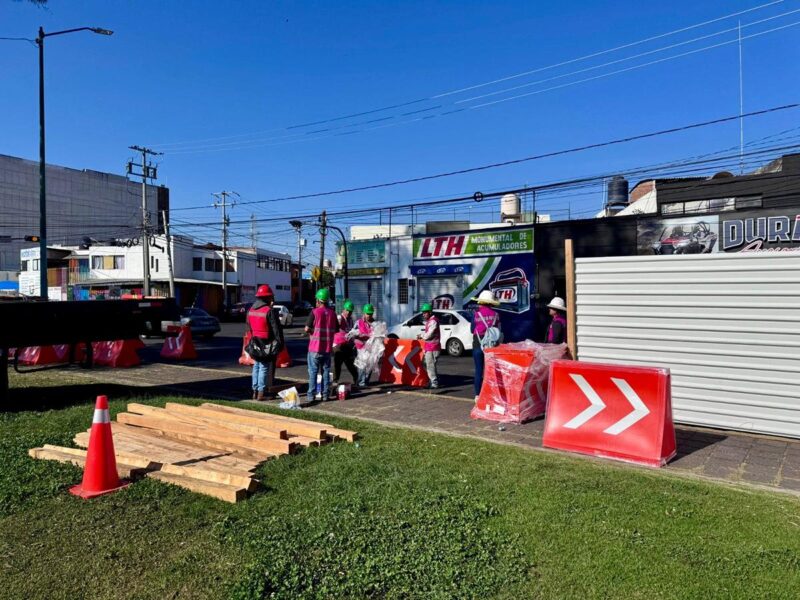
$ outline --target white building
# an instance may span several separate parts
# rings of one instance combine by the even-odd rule
[[[140,235],[142,219],[141,201],[141,184],[118,174],[105,173],[86,169],[75,169],[47,164],[46,169],[47,245],[78,245],[86,236],[98,240],[102,243],[111,238],[120,237],[136,237]],[[19,259],[21,248],[31,243],[22,241],[25,237],[39,234],[39,162],[0,154],[0,211],[6,218],[0,233],[0,280],[16,280],[20,268]],[[169,189],[162,186],[147,185],[147,208],[150,222],[157,231],[161,231],[163,211],[169,212]]]
[[[54,300],[112,298],[141,295],[143,282],[143,251],[139,244],[95,245],[86,248],[75,246],[49,246],[48,251],[48,296]],[[211,244],[196,245],[190,237],[172,236],[171,249],[177,302],[183,306],[194,305],[216,313],[222,308],[222,273],[223,255],[220,247]],[[270,284],[278,302],[288,302],[291,297],[290,255],[262,249],[232,248],[227,251],[227,280],[229,304],[252,301],[258,284]],[[151,294],[155,296],[167,296],[169,292],[169,259],[165,236],[154,236],[149,250]],[[39,295],[39,247],[21,249],[20,293],[27,295]]]

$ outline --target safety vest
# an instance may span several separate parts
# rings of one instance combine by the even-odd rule
[[[441,350],[441,340],[439,322],[436,316],[432,316],[425,322],[425,326],[423,336],[426,338],[424,342],[424,352],[432,352]],[[428,338],[429,334],[432,337]]]
[[[252,330],[253,336],[265,339],[270,339],[270,328],[268,318],[271,307],[267,305],[256,309],[252,309],[248,312],[247,321]]]
[[[372,332],[372,324],[368,322],[362,317],[357,322],[359,337],[369,337]],[[355,338],[354,341],[356,348],[360,350],[365,346],[366,340],[362,340],[358,338]]]
[[[311,311],[314,316],[314,324],[309,345],[309,352],[322,353],[331,353],[333,342],[333,337],[337,327],[336,313],[331,309],[324,306],[320,306]]]

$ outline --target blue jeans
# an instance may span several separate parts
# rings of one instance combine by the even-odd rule
[[[256,361],[252,368],[252,389],[255,391],[259,391],[263,392],[265,390],[267,383],[270,378],[270,372],[276,363],[270,361],[265,363]]]
[[[473,357],[475,369],[474,382],[474,386],[475,396],[479,396],[482,385],[484,372],[484,353],[480,345],[473,345]]]
[[[309,352],[307,357],[309,380],[308,394],[307,394],[309,402],[313,402],[315,396],[317,376],[322,373],[322,401],[329,399],[330,371],[331,357],[330,353],[321,353]]]

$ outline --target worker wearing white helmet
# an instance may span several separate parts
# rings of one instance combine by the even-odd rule
[[[564,300],[559,297],[554,297],[552,301],[547,306],[552,320],[549,326],[546,339],[547,343],[561,344],[566,342],[567,325],[566,318],[566,305]]]

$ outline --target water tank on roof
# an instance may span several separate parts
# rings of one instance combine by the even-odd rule
[[[622,176],[618,175],[611,178],[607,184],[607,200],[606,205],[607,209],[616,210],[620,210],[628,205],[629,193],[629,182]]]
[[[515,223],[519,221],[521,217],[520,210],[521,203],[520,198],[517,194],[510,193],[502,196],[501,199],[501,221],[506,222]]]

